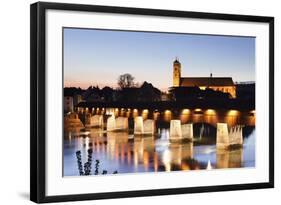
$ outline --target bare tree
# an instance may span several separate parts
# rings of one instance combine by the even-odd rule
[[[118,84],[121,89],[126,88],[134,87],[135,83],[134,85],[134,79],[135,79],[131,74],[125,73],[127,74],[120,75],[118,79]]]

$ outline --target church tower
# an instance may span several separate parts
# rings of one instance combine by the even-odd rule
[[[177,57],[176,59],[173,63],[173,85],[174,87],[178,87],[180,86],[181,72],[181,64],[178,60]]]

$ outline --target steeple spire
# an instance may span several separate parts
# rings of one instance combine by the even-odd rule
[[[174,64],[180,64],[178,57],[176,55],[174,62]]]

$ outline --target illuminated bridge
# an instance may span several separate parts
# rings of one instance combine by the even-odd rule
[[[218,122],[228,123],[226,124],[230,127],[237,125],[255,126],[255,110],[254,103],[250,103],[246,101],[240,101],[236,99],[225,100],[207,101],[209,102],[197,100],[186,102],[175,102],[169,101],[137,103],[115,102],[110,103],[96,102],[81,102],[76,106],[75,111],[80,114],[103,115],[112,115],[130,118],[134,118],[138,116],[142,116],[144,120],[147,119],[152,119],[158,122],[168,123],[174,119],[180,119],[182,124],[189,123],[206,123],[216,127]]]

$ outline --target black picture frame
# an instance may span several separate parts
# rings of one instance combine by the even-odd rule
[[[91,200],[115,198],[148,196],[191,193],[238,190],[268,188],[274,188],[274,18],[272,17],[210,13],[149,9],[89,5],[75,4],[55,3],[39,2],[31,5],[30,10],[30,95],[30,163],[30,199],[35,202],[39,203],[84,200]],[[131,191],[121,192],[97,193],[51,196],[46,196],[45,184],[46,168],[45,163],[46,129],[45,125],[46,107],[46,95],[45,91],[46,87],[45,75],[46,71],[45,65],[46,59],[45,59],[46,11],[47,9],[74,11],[130,14],[187,18],[204,19],[210,19],[255,22],[261,22],[269,24],[269,109],[269,181],[261,183],[238,184],[234,185],[209,186],[189,188],[176,188],[152,190]]]

